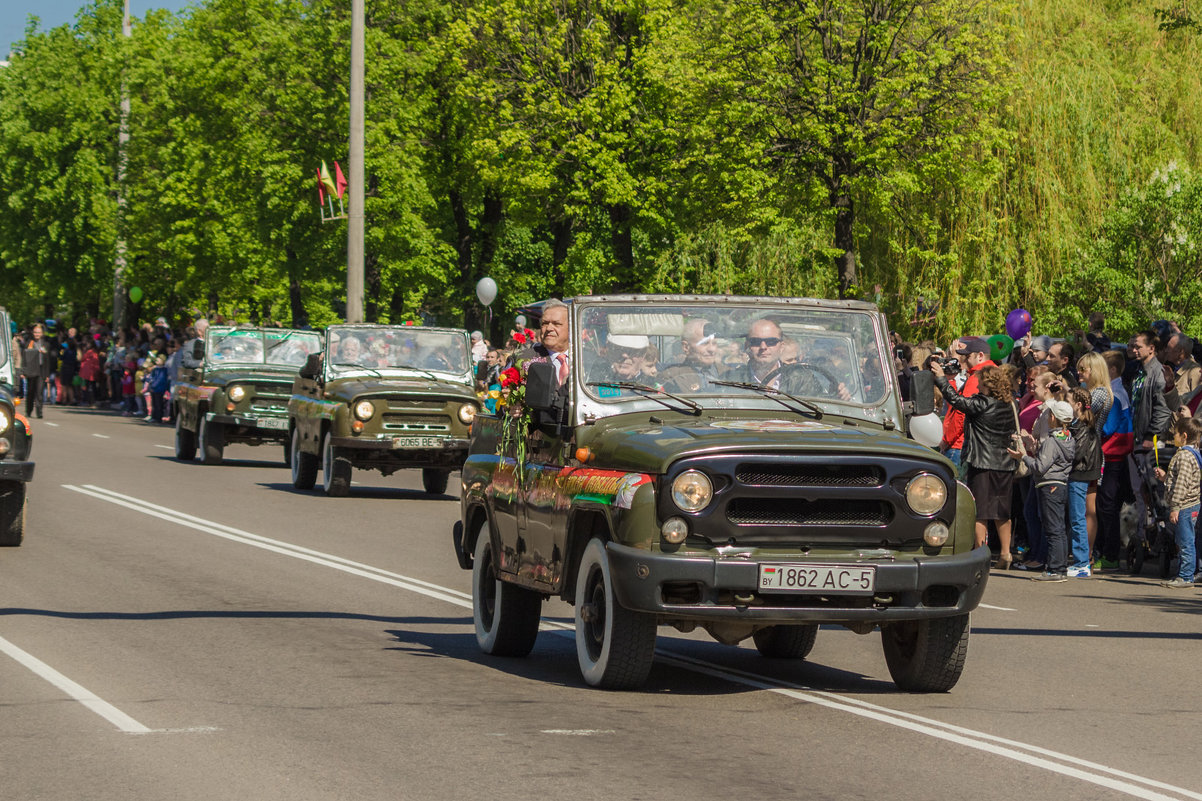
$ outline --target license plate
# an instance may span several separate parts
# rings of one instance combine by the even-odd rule
[[[289,422],[285,419],[271,418],[259,418],[257,421],[257,427],[264,429],[281,430],[286,430]]]
[[[443,438],[437,437],[413,436],[406,437],[397,437],[392,440],[392,449],[438,449],[443,447]]]
[[[761,564],[759,570],[759,589],[764,592],[783,592],[799,594],[872,594],[875,589],[875,567],[855,565],[793,564]]]

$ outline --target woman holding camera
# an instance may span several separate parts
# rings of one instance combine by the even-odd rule
[[[1012,485],[1017,463],[1008,451],[1014,444],[1014,438],[1017,434],[1017,410],[1014,400],[1016,370],[1008,365],[1003,367],[987,366],[977,374],[980,390],[978,394],[967,397],[960,394],[946,376],[936,372],[935,381],[950,407],[964,413],[966,421],[961,459],[967,467],[967,484],[976,502],[975,547],[987,544],[989,520],[995,523],[1001,548],[996,567],[1008,570],[1011,564],[1011,505]]]

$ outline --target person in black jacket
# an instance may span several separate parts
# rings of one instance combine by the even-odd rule
[[[21,369],[26,382],[26,417],[32,417],[36,414],[37,418],[43,418],[43,395],[46,381],[50,377],[52,356],[47,341],[43,338],[44,334],[43,327],[37,323],[32,330],[32,337],[25,349],[21,354]]]
[[[1070,535],[1070,555],[1068,577],[1086,578],[1091,576],[1090,557],[1092,546],[1089,536],[1086,515],[1088,493],[1095,492],[1102,473],[1102,452],[1091,404],[1091,395],[1088,389],[1079,387],[1071,391],[1069,398],[1075,416],[1070,428],[1075,444],[1074,464],[1068,478],[1068,531]]]
[[[989,520],[995,523],[1001,548],[996,567],[1007,570],[1011,564],[1011,506],[1012,484],[1018,462],[1008,452],[1017,433],[1017,409],[1014,402],[1016,371],[1008,365],[1001,367],[987,367],[978,372],[980,391],[978,395],[962,397],[944,375],[936,373],[935,381],[950,407],[965,413],[966,421],[961,461],[967,466],[967,483],[976,503],[975,546],[979,547],[987,543]]]

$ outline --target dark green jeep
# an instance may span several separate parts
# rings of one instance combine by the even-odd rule
[[[4,333],[0,347],[0,546],[19,546],[23,542],[26,501],[26,486],[33,478],[35,464],[31,461],[32,437],[28,421],[19,413],[14,397],[18,377],[14,357],[10,350],[12,340],[9,336],[11,325],[6,310],[0,307],[0,328]]]
[[[299,373],[288,408],[293,486],[301,490],[314,487],[320,463],[325,494],[344,497],[349,491],[352,468],[379,470],[385,477],[402,468],[422,468],[424,490],[436,495],[445,492],[450,472],[460,466],[467,452],[469,427],[481,405],[474,391],[468,334],[462,329],[405,326],[339,325],[326,329],[326,354],[311,357]]]
[[[912,419],[933,413],[931,373],[914,378],[915,406],[900,402],[884,317],[871,303],[777,298],[616,296],[581,298],[570,304],[570,386],[565,394],[545,357],[525,364],[525,414],[479,415],[463,472],[462,515],[452,538],[461,567],[472,570],[475,637],[486,654],[529,654],[539,629],[541,600],[555,595],[574,605],[578,663],[587,684],[611,688],[637,688],[648,675],[660,624],[689,633],[700,626],[721,643],[735,644],[749,637],[765,657],[803,658],[811,651],[820,623],[839,624],[864,635],[879,627],[889,671],[899,688],[916,691],[946,691],[961,675],[969,636],[969,613],[980,602],[989,571],[990,550],[973,546],[974,501],[943,456],[906,436]]]
[[[199,447],[203,464],[221,464],[225,445],[230,443],[283,445],[285,463],[290,458],[287,406],[295,376],[309,354],[321,352],[321,337],[317,332],[272,328],[209,326],[204,342],[194,341],[193,352],[185,354],[179,382],[172,387],[172,403],[176,409],[175,454],[178,459],[192,461]]]

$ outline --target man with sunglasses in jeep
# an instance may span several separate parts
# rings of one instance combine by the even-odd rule
[[[851,395],[845,384],[828,371],[810,363],[786,364],[782,358],[784,338],[781,328],[775,321],[767,318],[759,318],[752,323],[745,338],[745,350],[748,356],[748,362],[744,369],[745,375],[738,380],[794,394],[813,397],[836,396],[843,400],[851,400]]]

